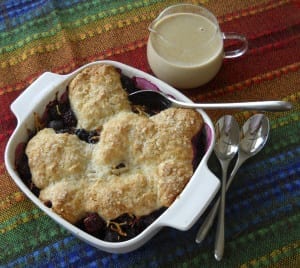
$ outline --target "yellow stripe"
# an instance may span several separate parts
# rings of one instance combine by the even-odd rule
[[[145,7],[140,8],[138,14],[136,10],[132,10],[127,13],[123,13],[113,17],[105,18],[94,21],[89,22],[89,19],[83,24],[80,23],[81,20],[77,21],[67,24],[60,24],[54,25],[52,29],[46,32],[40,33],[36,33],[30,36],[28,36],[24,39],[19,41],[15,44],[1,48],[2,51],[9,51],[14,50],[14,47],[19,47],[20,50],[25,45],[36,40],[43,41],[41,40],[46,39],[48,44],[50,39],[54,36],[62,33],[66,35],[70,41],[79,41],[98,34],[105,32],[113,31],[115,29],[123,28],[127,26],[132,24],[136,24],[146,20],[153,20],[157,15],[160,10],[166,6],[166,4],[158,3],[153,6],[153,8]],[[11,52],[6,52],[9,54]]]
[[[292,111],[287,111],[278,113],[270,112],[266,112],[266,114],[269,118],[273,122],[271,126],[272,129],[276,129],[285,126],[283,125],[288,125],[291,121],[296,122],[298,122],[300,117],[298,115],[295,111],[299,111],[300,109],[300,92],[298,92],[285,97],[283,100],[293,103],[293,107]],[[232,111],[231,113],[233,114],[238,122],[242,124],[244,122],[257,112],[251,111]],[[222,117],[222,112],[221,110],[219,111],[206,111],[206,112],[211,118],[214,123],[221,115]],[[281,120],[279,121],[280,118],[288,118],[285,120]]]
[[[300,267],[300,253],[293,255],[293,257],[291,257],[289,256],[282,259],[278,262],[268,267],[269,268],[286,268],[290,267],[292,268],[296,267]]]
[[[0,211],[8,209],[8,208],[16,203],[24,201],[26,199],[25,195],[21,192],[14,192],[6,197],[6,198],[1,200],[0,203]]]
[[[24,200],[17,202],[15,202],[8,208],[7,209],[0,212],[0,223],[3,223],[7,221],[11,218],[16,217],[22,213],[32,211],[33,209],[37,209],[37,208],[34,203],[32,203],[29,199],[25,198]]]
[[[7,232],[11,231],[19,226],[19,225],[30,222],[31,221],[45,215],[41,210],[37,209],[33,210],[28,213],[25,213],[21,214],[16,218],[12,220],[12,222],[8,225],[2,228],[0,228],[0,234],[3,234]]]
[[[12,179],[9,175],[4,167],[4,166],[3,162],[0,167],[0,190],[0,204],[6,197],[6,196],[18,191],[19,191],[19,189]]]
[[[24,61],[30,56],[54,51],[64,47],[69,41],[74,42],[81,41],[95,36],[105,32],[109,32],[117,29],[124,28],[130,25],[137,24],[146,21],[151,21],[155,19],[160,11],[170,4],[181,2],[179,1],[173,1],[170,3],[159,3],[155,4],[149,8],[149,6],[139,8],[138,14],[134,9],[128,12],[112,17],[100,19],[98,21],[92,20],[87,17],[83,19],[67,24],[62,25],[60,24],[55,25],[52,29],[47,32],[33,34],[32,36],[28,36],[24,39],[19,41],[15,44],[1,48],[1,51],[10,51],[2,55],[3,59],[1,61],[0,68],[5,68],[16,65],[22,61]],[[200,1],[201,3],[205,3],[209,1]],[[199,1],[191,1],[190,2],[194,3]],[[101,13],[97,15],[101,18]]]
[[[294,242],[281,248],[273,250],[269,255],[265,255],[258,258],[252,260],[248,262],[241,265],[240,268],[246,268],[255,266],[257,267],[261,267],[258,265],[260,265],[272,262],[274,263],[278,261],[275,261],[280,258],[284,258],[284,257],[299,249],[300,245],[300,241],[295,241],[297,242]],[[271,262],[270,260],[271,258]]]

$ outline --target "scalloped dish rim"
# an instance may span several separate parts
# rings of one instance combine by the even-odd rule
[[[190,229],[199,218],[215,196],[220,186],[220,181],[216,177],[208,168],[207,163],[208,159],[212,152],[215,141],[214,127],[208,115],[202,110],[197,110],[202,116],[211,133],[210,143],[201,161],[189,182],[180,194],[169,208],[142,232],[135,237],[129,240],[121,242],[109,242],[101,240],[87,233],[64,219],[43,204],[31,191],[23,182],[14,167],[15,151],[17,144],[25,140],[26,130],[33,127],[33,112],[41,113],[45,107],[55,96],[56,92],[62,93],[71,79],[82,69],[95,64],[108,64],[120,69],[125,75],[142,77],[153,83],[161,90],[166,93],[171,94],[177,99],[188,102],[192,101],[177,90],[151,75],[125,64],[119,62],[107,60],[102,60],[89,63],[82,66],[69,74],[63,75],[47,72],[43,74],[38,78],[25,90],[21,94],[11,105],[11,109],[17,119],[17,125],[6,146],[4,158],[7,171],[14,181],[25,195],[37,206],[55,221],[80,239],[97,248],[110,253],[126,253],[135,250],[144,244],[156,234],[163,227],[167,226],[184,231]]]

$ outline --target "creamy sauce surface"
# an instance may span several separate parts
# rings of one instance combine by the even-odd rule
[[[204,16],[198,14],[184,13],[177,13],[175,14],[167,15],[156,23],[153,28],[157,33],[151,33],[151,40],[153,47],[160,56],[171,63],[182,66],[188,66],[204,64],[219,54],[223,47],[222,38],[216,25]]]

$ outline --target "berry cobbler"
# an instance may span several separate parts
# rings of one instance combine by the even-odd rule
[[[39,198],[47,206],[66,220],[98,238],[108,241],[122,241],[130,239],[140,233],[160,215],[176,199],[190,179],[204,152],[202,135],[203,119],[197,111],[191,109],[169,108],[159,111],[151,110],[151,107],[140,107],[128,101],[128,93],[138,90],[134,78],[126,77],[121,71],[110,65],[100,64],[84,68],[72,79],[62,97],[57,95],[46,107],[43,115],[34,114],[36,129],[31,132],[28,142],[19,145],[16,152],[16,167],[22,179]]]

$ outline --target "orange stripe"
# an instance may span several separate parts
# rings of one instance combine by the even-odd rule
[[[8,73],[0,69],[0,76],[8,78],[4,81],[12,84],[1,85],[0,92],[0,96],[6,93],[14,91],[22,90],[31,84],[35,80],[45,71],[51,71],[57,73],[68,73],[72,71],[83,64],[97,60],[103,60],[115,55],[123,54],[141,47],[145,47],[147,42],[147,38],[145,38],[119,47],[113,48],[114,49],[109,48],[99,53],[95,52],[91,55],[87,54],[76,57],[72,57],[72,51],[67,49],[61,49],[58,51],[50,53],[45,53],[44,57],[42,58],[37,55],[32,56],[32,57],[24,62],[10,68],[12,72]],[[32,70],[27,68],[29,66],[34,66],[38,62],[44,62],[43,66],[57,66],[49,70],[45,69],[39,73],[38,71],[31,73]],[[16,75],[20,76],[18,83],[13,83],[16,79]]]
[[[6,210],[10,207],[14,205],[16,203],[22,202],[22,201],[26,200],[26,197],[22,192],[18,191],[19,192],[15,192],[7,196],[3,199],[0,202],[0,211],[2,210]]]
[[[279,7],[287,4],[291,2],[290,0],[283,0],[279,1],[272,1],[258,5],[254,6],[250,6],[247,8],[234,12],[232,12],[223,16],[219,18],[218,19],[220,23],[228,22],[234,20],[242,18],[249,16],[251,16],[268,11],[268,10],[275,9]]]
[[[225,1],[206,1],[208,2],[204,5],[209,9],[215,14],[222,20],[223,17],[223,20],[226,16],[231,17],[229,16],[235,17],[235,15],[240,14],[248,14],[251,9],[255,12],[275,3],[276,3],[280,2],[276,0],[255,0],[241,1],[231,0],[227,0]],[[287,2],[291,2],[291,0],[289,1],[285,1]]]
[[[295,107],[297,103],[300,103],[300,92],[295,92],[295,84],[299,84],[300,80],[299,72],[300,68],[300,63],[297,63],[272,72],[260,75],[239,83],[215,90],[206,89],[204,92],[201,90],[186,90],[182,92],[185,94],[195,102],[229,102],[252,101],[266,100],[286,100],[292,102]],[[215,120],[224,114],[224,110],[217,110],[211,111],[207,110],[206,111],[214,121]],[[239,114],[241,113],[235,110],[230,110],[225,113]],[[242,112],[243,116],[251,115],[251,112]],[[282,116],[284,113],[275,113],[271,116]]]
[[[0,179],[0,200],[1,200],[0,202],[2,202],[2,200],[6,198],[6,196],[10,195],[16,192],[19,192],[19,189],[12,179],[8,174],[4,168],[3,172],[1,167]],[[1,163],[1,166],[3,166],[5,165]]]
[[[53,70],[53,66],[61,66],[68,62],[74,61],[77,63],[92,56],[101,54],[101,58],[109,57],[114,53],[121,53],[122,51],[131,50],[136,47],[140,46],[140,40],[145,43],[145,39],[148,35],[147,26],[148,28],[149,21],[145,21],[137,25],[129,25],[124,33],[124,29],[116,29],[113,33],[114,37],[112,37],[112,33],[104,33],[100,36],[96,36],[76,42],[69,42],[55,50],[49,52],[35,53],[23,61],[17,60],[18,64],[10,65],[9,71],[8,73],[8,68],[0,68],[0,77],[6,77],[5,80],[0,81],[0,88],[4,88],[0,94],[4,91],[8,92],[12,90],[18,90],[22,89],[22,85],[14,85],[15,81],[22,81],[23,86],[27,77],[35,77],[35,73]],[[37,40],[36,44],[38,47],[39,43]],[[112,44],[112,39],[115,40]],[[14,84],[13,88],[10,86]],[[86,49],[87,46],[90,49]],[[112,47],[116,47],[113,50]]]
[[[291,73],[295,73],[299,71],[300,69],[300,61],[299,63],[295,63],[287,66],[282,67],[282,68],[259,75],[237,83],[232,85],[227,86],[224,88],[219,89],[211,91],[212,92],[209,91],[205,94],[202,95],[198,97],[198,101],[202,101],[208,98],[208,99],[212,99],[218,97],[222,97],[226,95],[231,92],[237,91],[241,91],[249,87],[250,86],[260,84],[263,82],[277,79],[286,74]],[[273,92],[273,90],[272,90],[268,92]],[[295,75],[298,76],[298,74]]]

